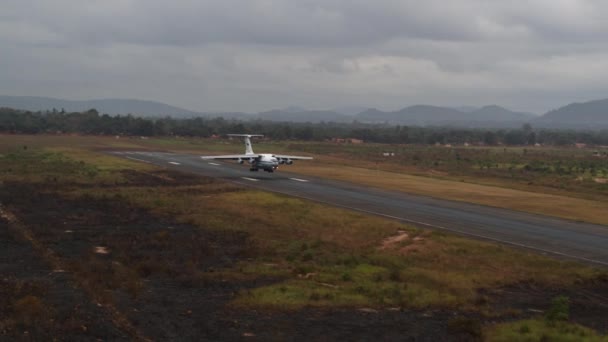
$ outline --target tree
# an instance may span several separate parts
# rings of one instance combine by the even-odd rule
[[[483,140],[485,145],[496,145],[498,141],[496,133],[491,131],[486,131],[488,132],[485,132]]]
[[[510,130],[505,136],[505,144],[512,145],[523,145],[526,143],[526,139],[525,132],[522,130]]]

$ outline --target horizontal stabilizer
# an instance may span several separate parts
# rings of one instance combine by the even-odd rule
[[[234,137],[249,137],[247,138],[256,137],[262,137],[265,135],[257,134],[227,134],[227,136]]]
[[[301,160],[311,160],[314,158],[312,157],[301,156],[285,155],[272,155],[275,157],[280,159],[284,159]]]

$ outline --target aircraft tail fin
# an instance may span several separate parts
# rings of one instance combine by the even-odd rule
[[[228,134],[228,136],[233,137],[242,137],[244,138],[245,146],[245,154],[254,154],[252,147],[251,139],[249,138],[254,137],[263,137],[263,135],[255,134]]]

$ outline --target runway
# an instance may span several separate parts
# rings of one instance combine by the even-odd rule
[[[350,183],[305,176],[283,171],[291,169],[297,170],[297,164],[283,167],[274,173],[258,172],[250,172],[248,165],[240,165],[233,162],[224,162],[203,160],[196,155],[156,152],[109,152],[115,155],[138,161],[174,169],[222,179],[245,186],[307,199],[335,206],[391,218],[422,227],[434,228],[531,249],[544,253],[575,259],[608,267],[608,227],[497,208],[383,190]]]

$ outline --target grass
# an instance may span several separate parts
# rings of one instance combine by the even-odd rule
[[[296,309],[307,306],[324,307],[400,307],[413,309],[440,308],[480,311],[491,310],[490,303],[479,300],[480,290],[504,287],[521,283],[533,283],[540,287],[566,288],[574,284],[606,276],[605,271],[568,261],[558,260],[492,243],[472,240],[442,232],[416,229],[398,222],[276,194],[242,189],[219,180],[205,179],[189,184],[175,184],[160,170],[96,152],[103,145],[112,145],[115,141],[101,138],[96,142],[82,138],[88,143],[75,148],[68,138],[48,145],[30,137],[18,137],[16,142],[0,144],[0,170],[5,181],[42,182],[57,181],[56,195],[72,199],[88,197],[104,198],[127,205],[146,208],[154,215],[174,218],[179,222],[191,224],[202,230],[246,233],[249,239],[248,255],[237,264],[203,276],[218,279],[275,279],[250,290],[240,291],[232,304],[237,307],[267,307],[283,309]],[[377,186],[404,187],[455,196],[463,191],[469,196],[490,199],[494,196],[505,202],[521,200],[523,195],[516,191],[503,193],[499,189],[397,174],[391,180],[368,176],[382,172],[348,167],[337,169],[327,167],[323,172],[333,172],[338,177],[370,178]],[[105,288],[121,288],[135,297],[145,289],[145,269],[152,266],[134,262],[125,254],[123,262],[112,267],[114,277],[104,278],[108,284],[103,284],[96,274],[97,268],[76,270],[83,276]],[[534,331],[530,336],[553,336],[569,329],[579,335],[588,330],[577,330],[568,325],[546,326],[544,322],[528,321],[496,326],[487,334],[496,340]],[[127,170],[141,174],[157,175],[163,182],[136,184],[121,176]],[[149,237],[151,242],[168,243],[172,241],[156,235]],[[202,276],[195,268],[184,267],[182,272],[192,272],[192,277]],[[560,202],[557,198],[552,203],[571,207],[573,202]],[[525,197],[533,203],[550,197]],[[305,172],[321,167],[310,165],[302,168]],[[75,182],[84,186],[61,187]],[[83,265],[94,264],[84,260]]]
[[[552,322],[542,319],[532,319],[528,320],[500,324],[485,329],[484,336],[487,341],[496,342],[518,341],[533,342],[538,341],[583,342],[608,341],[608,337],[600,335],[591,329],[584,327],[580,325],[566,322]]]
[[[234,305],[290,307],[312,306],[399,306],[412,308],[474,306],[480,289],[506,286],[522,282],[531,282],[546,286],[569,286],[580,280],[596,278],[601,271],[570,262],[560,261],[490,243],[471,240],[445,233],[419,230],[397,222],[275,194],[237,188],[220,183],[198,186],[153,188],[141,187],[112,189],[112,193],[134,205],[143,206],[159,214],[170,215],[185,223],[194,224],[204,229],[247,232],[251,237],[256,252],[254,260],[243,262],[237,268],[222,270],[224,276],[281,277],[283,281],[242,294]],[[92,187],[75,195],[108,196],[107,190]],[[401,234],[407,234],[408,238],[387,246],[386,239]]]

